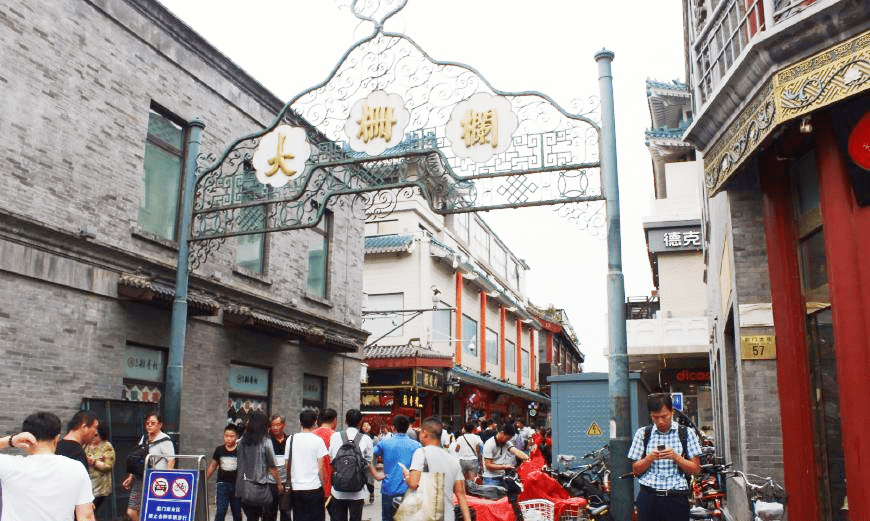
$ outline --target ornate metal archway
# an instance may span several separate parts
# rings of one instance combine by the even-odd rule
[[[628,388],[620,240],[610,51],[596,53],[599,71],[600,107],[593,96],[585,104],[574,102],[568,111],[540,92],[505,92],[497,90],[473,68],[459,63],[434,61],[411,38],[384,30],[384,23],[405,6],[408,0],[353,0],[349,10],[364,23],[372,23],[374,30],[348,50],[324,82],[290,99],[268,127],[236,139],[222,154],[197,156],[202,123],[193,122],[189,145],[188,172],[184,193],[181,229],[190,231],[180,239],[178,266],[167,379],[166,425],[178,427],[189,271],[202,264],[228,237],[316,227],[327,209],[339,206],[362,209],[369,220],[384,219],[401,201],[423,196],[433,211],[441,215],[508,208],[549,205],[593,235],[606,226],[609,255],[608,292],[610,324],[611,389],[615,420],[628,419]],[[628,448],[628,423],[615,427],[616,438]],[[600,125],[593,117],[600,108]]]

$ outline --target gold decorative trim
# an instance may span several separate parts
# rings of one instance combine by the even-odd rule
[[[773,129],[781,124],[870,89],[870,30],[775,73],[707,154],[705,165],[705,178],[708,195],[712,196],[716,194]]]

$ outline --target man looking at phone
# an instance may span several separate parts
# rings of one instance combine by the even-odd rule
[[[697,435],[693,430],[677,424],[673,419],[674,414],[672,400],[668,393],[658,393],[648,396],[647,406],[653,426],[640,428],[635,434],[627,457],[632,460],[632,473],[639,478],[640,491],[637,497],[638,521],[685,521],[689,519],[689,506],[688,499],[691,491],[687,478],[687,474],[697,474],[700,470],[701,447]]]

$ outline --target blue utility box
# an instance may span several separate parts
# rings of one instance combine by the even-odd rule
[[[579,373],[554,376],[547,378],[551,386],[552,447],[553,465],[557,466],[557,455],[562,454],[576,456],[576,464],[580,464],[584,455],[600,448],[610,441],[610,409],[608,373]],[[646,394],[642,389],[640,375],[632,372],[629,376],[630,387],[631,433],[649,422],[645,404]]]

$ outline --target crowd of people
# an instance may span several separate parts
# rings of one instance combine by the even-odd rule
[[[335,409],[324,409],[319,415],[313,410],[301,411],[297,432],[288,435],[286,418],[278,414],[268,418],[260,412],[252,412],[246,419],[243,433],[231,422],[223,430],[223,443],[214,448],[206,473],[207,480],[216,473],[215,520],[224,520],[229,512],[234,521],[241,521],[243,511],[248,521],[291,521],[324,521],[327,511],[331,521],[361,521],[363,505],[374,501],[374,482],[381,481],[382,521],[391,521],[405,493],[418,487],[422,471],[445,473],[445,521],[454,521],[452,496],[455,492],[463,521],[470,521],[465,495],[465,480],[494,485],[501,484],[505,470],[512,469],[536,451],[549,456],[549,432],[528,428],[522,420],[508,420],[499,426],[494,422],[468,422],[456,431],[436,417],[427,418],[412,426],[412,419],[398,414],[376,434],[358,409],[347,410],[344,430],[336,431],[338,420]],[[0,482],[2,486],[2,510],[13,519],[41,520],[72,519],[78,521],[95,519],[95,510],[113,493],[112,471],[117,459],[106,428],[92,411],[79,411],[69,420],[65,434],[61,438],[61,422],[54,413],[34,413],[24,421],[21,433],[0,438],[0,448],[24,448],[28,457],[0,454]],[[138,467],[132,454],[126,459],[126,476],[119,485],[130,493],[124,516],[131,521],[139,520],[145,457],[150,456],[149,467],[159,470],[175,469],[175,446],[164,430],[161,415],[154,410],[145,416],[144,432],[133,452],[139,452]],[[358,447],[361,482],[348,481],[347,454],[354,447]]]

